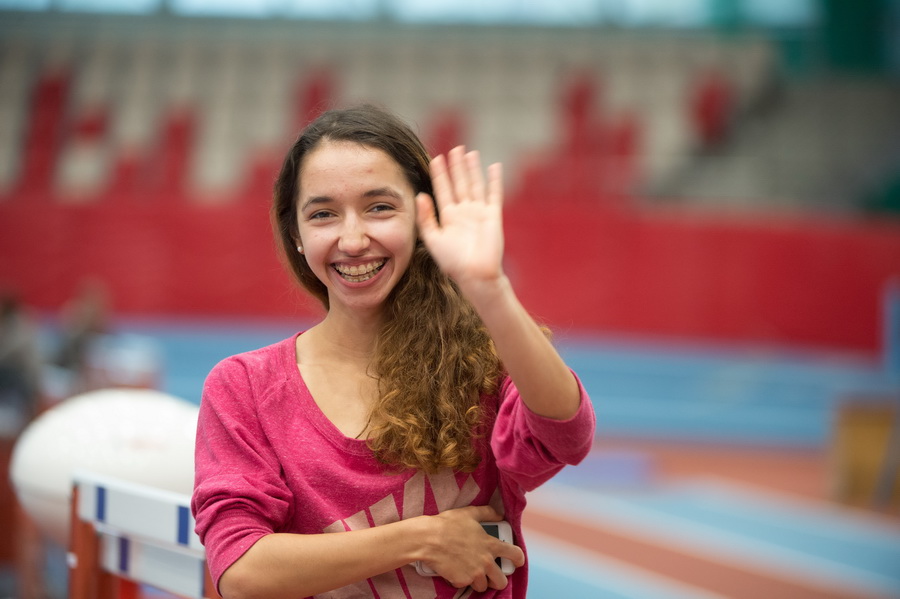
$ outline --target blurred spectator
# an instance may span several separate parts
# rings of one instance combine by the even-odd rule
[[[53,361],[54,365],[64,370],[70,377],[69,394],[81,392],[91,388],[90,357],[98,341],[109,333],[107,292],[103,284],[95,280],[84,281],[79,291],[63,308],[61,316],[61,340]]]
[[[36,330],[16,296],[10,292],[3,292],[0,298],[0,437],[13,438],[35,414],[39,395],[39,386],[41,363],[36,341]]]

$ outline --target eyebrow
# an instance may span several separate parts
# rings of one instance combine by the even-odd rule
[[[390,187],[379,187],[364,192],[362,197],[366,198],[381,197],[386,196],[398,200],[402,199],[401,193]],[[326,204],[332,202],[334,199],[329,196],[312,196],[305,201],[301,207],[301,212],[311,205],[322,204]]]

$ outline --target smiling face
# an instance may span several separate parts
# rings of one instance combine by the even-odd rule
[[[415,225],[414,189],[400,166],[384,151],[353,142],[325,140],[303,158],[300,170],[297,202],[298,240],[309,267],[327,289],[330,310],[380,311],[386,298],[409,266],[416,238]]]

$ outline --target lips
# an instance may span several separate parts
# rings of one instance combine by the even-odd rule
[[[383,267],[387,259],[381,259],[363,264],[351,265],[340,264],[336,263],[332,265],[333,269],[345,280],[349,282],[363,282],[368,280],[375,276]]]

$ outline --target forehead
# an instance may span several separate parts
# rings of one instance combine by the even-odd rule
[[[303,158],[299,172],[300,195],[324,193],[330,188],[346,188],[390,185],[401,190],[411,190],[411,184],[401,166],[387,153],[380,149],[350,141],[337,141],[325,140]]]

